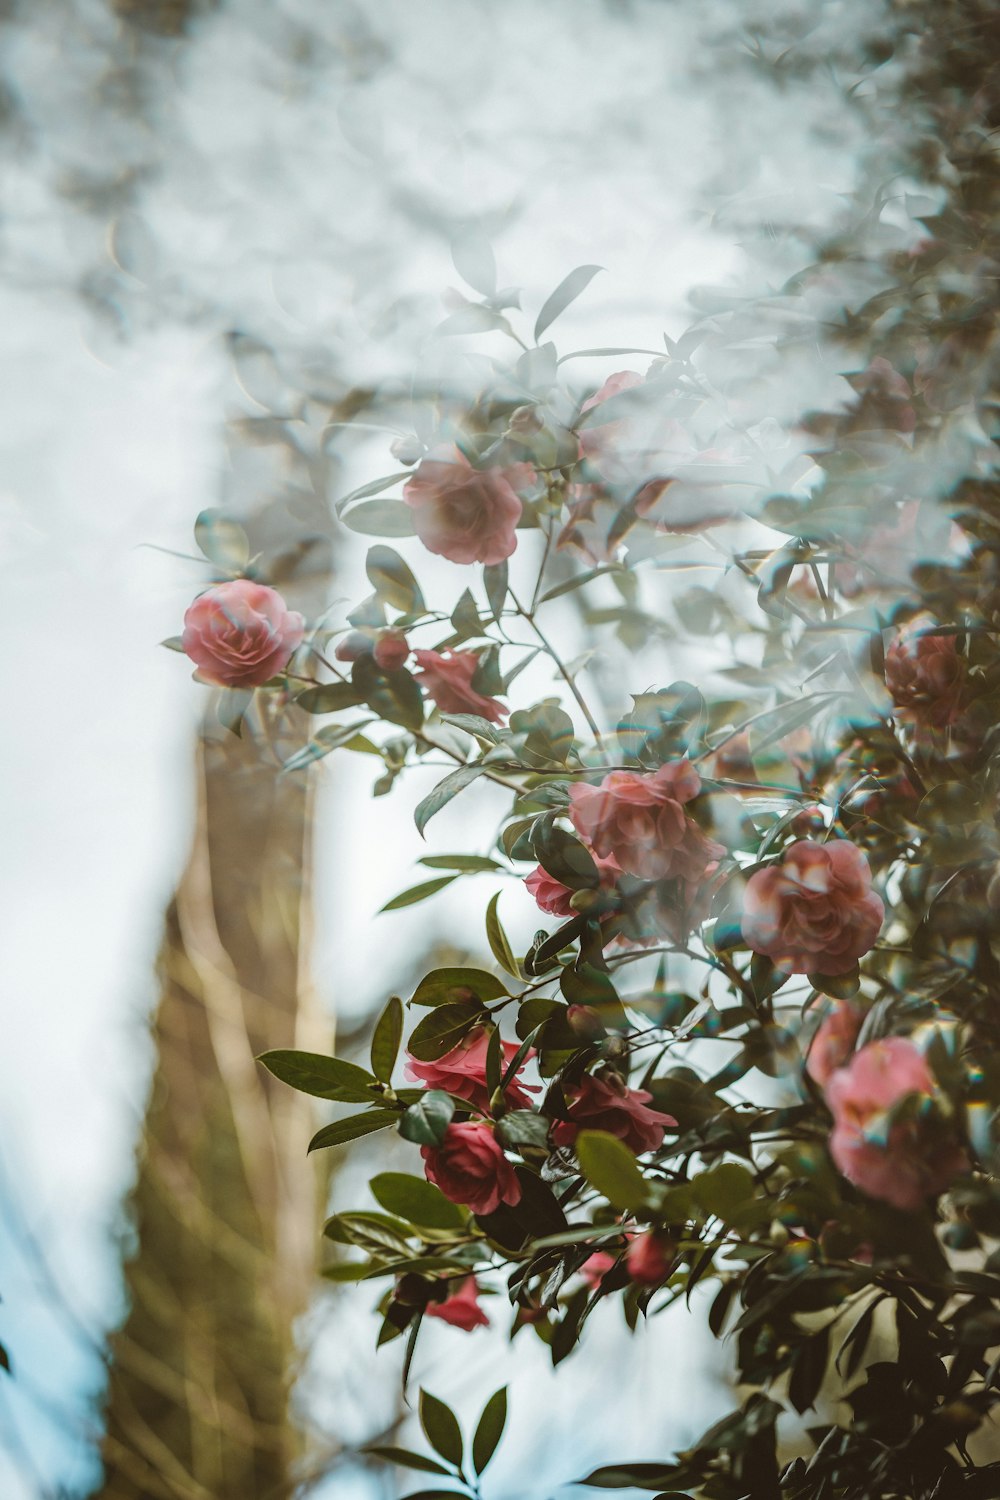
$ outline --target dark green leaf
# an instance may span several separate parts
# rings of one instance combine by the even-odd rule
[[[507,1417],[507,1387],[502,1387],[494,1393],[484,1408],[473,1438],[472,1449],[473,1466],[476,1474],[481,1474],[489,1463],[501,1438]]]
[[[483,856],[461,855],[438,855],[422,857],[419,862],[427,867],[453,870],[464,873],[492,872],[503,868],[497,861]]]
[[[503,983],[499,978],[485,970],[463,967],[444,967],[432,971],[421,980],[411,1000],[410,1005],[431,1007],[449,1003],[455,1004],[475,1000],[486,1002],[505,996],[507,992]]]
[[[586,288],[592,279],[603,267],[595,265],[584,265],[575,269],[564,278],[546,300],[541,309],[536,320],[533,336],[537,343],[543,333]]]
[[[355,661],[352,667],[352,683],[373,711],[383,719],[410,729],[419,729],[423,721],[423,695],[415,678],[407,670],[380,671],[372,656],[366,655]]]
[[[321,1129],[313,1138],[309,1145],[309,1151],[342,1144],[380,1130],[386,1129],[396,1125],[400,1117],[396,1111],[378,1108],[336,1122]]]
[[[419,1413],[421,1425],[431,1445],[440,1456],[457,1467],[461,1466],[463,1455],[463,1442],[458,1422],[450,1408],[441,1400],[421,1388],[419,1399]]]
[[[400,893],[379,909],[380,913],[399,909],[423,901],[448,885],[458,877],[454,873],[432,879],[412,887]]]
[[[460,1208],[448,1200],[438,1187],[422,1178],[399,1172],[384,1172],[373,1177],[370,1184],[371,1190],[376,1199],[388,1212],[416,1225],[442,1230],[461,1229],[466,1221],[466,1216]]]
[[[324,714],[359,705],[365,700],[352,683],[344,682],[336,682],[307,689],[296,697],[296,704],[307,712],[314,714]]]
[[[365,1097],[365,1091],[376,1081],[374,1076],[355,1064],[321,1054],[287,1049],[279,1049],[262,1054],[258,1059],[273,1075],[299,1091],[323,1098],[330,1098],[342,1089],[351,1089]]]
[[[485,566],[483,571],[484,587],[493,619],[499,619],[505,604],[508,586],[508,563],[504,561],[500,563]]]
[[[398,1053],[403,1029],[403,1006],[399,996],[391,996],[374,1030],[371,1046],[371,1068],[377,1079],[387,1084],[391,1082],[392,1073]]]
[[[459,766],[435,786],[431,792],[421,800],[414,812],[414,821],[419,832],[423,835],[426,827],[432,817],[457,795],[464,788],[483,774],[484,768],[480,765]]]
[[[502,968],[514,976],[519,977],[519,969],[498,915],[497,908],[500,892],[491,897],[486,916],[486,934],[493,955]]]
[[[603,1194],[614,1207],[624,1210],[638,1209],[648,1200],[647,1184],[633,1155],[621,1140],[605,1132],[584,1130],[577,1137],[575,1148],[582,1172],[589,1182]]]
[[[440,1146],[455,1109],[454,1100],[446,1093],[439,1090],[425,1090],[419,1099],[406,1109],[400,1120],[399,1131],[404,1139],[419,1145]]]
[[[452,1477],[452,1471],[446,1468],[435,1460],[397,1447],[382,1445],[372,1445],[362,1449],[363,1453],[375,1456],[401,1467]]]
[[[474,1002],[438,1004],[418,1025],[410,1036],[408,1049],[412,1056],[421,1061],[436,1061],[456,1046],[474,1026],[481,1025],[486,1018],[480,1006]]]

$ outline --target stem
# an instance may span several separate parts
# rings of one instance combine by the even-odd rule
[[[509,593],[518,613],[535,633],[542,647],[556,666],[557,670],[570,690],[591,731],[596,745],[606,759],[606,748],[601,733],[593,716],[574,679],[567,670],[561,659],[536,621],[532,613],[523,607],[510,586]]]

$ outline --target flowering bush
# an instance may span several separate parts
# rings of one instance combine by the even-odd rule
[[[491,282],[466,326],[515,336],[517,353],[490,362],[487,386],[465,402],[442,391],[394,446],[406,469],[338,501],[347,528],[377,538],[365,557],[370,592],[342,616],[302,626],[241,562],[191,607],[181,644],[206,678],[236,690],[259,685],[277,711],[331,717],[285,767],[293,775],[339,747],[380,760],[379,795],[418,765],[451,765],[413,811],[421,834],[445,805],[490,781],[508,800],[490,851],[427,856],[433,874],[388,904],[412,904],[465,877],[509,883],[504,905],[550,918],[521,952],[489,900],[484,935],[493,962],[434,969],[380,1015],[367,1062],[275,1051],[262,1060],[279,1079],[347,1110],[317,1132],[314,1150],[393,1130],[414,1147],[411,1172],[377,1174],[370,1205],[332,1218],[330,1280],[381,1285],[379,1342],[405,1336],[410,1356],[427,1315],[468,1331],[482,1323],[480,1288],[565,1360],[601,1300],[620,1300],[629,1323],[698,1292],[714,1334],[732,1333],[743,1402],[679,1458],[601,1468],[590,1484],[731,1499],[987,1495],[972,1447],[1000,1397],[1000,1181],[997,1156],[1000,833],[996,818],[1000,527],[992,442],[993,261],[977,248],[996,168],[966,157],[968,119],[953,99],[939,124],[944,140],[966,142],[941,178],[955,204],[924,222],[932,237],[866,248],[880,288],[863,317],[849,279],[831,334],[825,348],[838,398],[775,437],[740,390],[713,381],[718,355],[748,336],[741,312],[709,314],[647,367],[574,382],[548,333],[596,269],[573,271],[542,307],[529,345]],[[424,1393],[421,1415],[438,1459],[391,1453],[474,1491],[454,1417]],[[432,608],[417,577],[429,551],[464,571],[458,601]],[[506,1408],[498,1392],[472,1440],[477,1474],[493,1454]],[[826,309],[842,251],[836,244],[800,281]],[[699,679],[648,682],[649,662],[668,644]],[[541,695],[539,660],[560,687]],[[716,588],[684,583],[714,567]],[[818,1409],[807,1432],[793,1419]]]

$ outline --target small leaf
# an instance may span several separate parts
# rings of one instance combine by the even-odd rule
[[[421,591],[410,568],[394,549],[384,545],[376,545],[369,549],[366,560],[366,571],[369,579],[378,596],[392,607],[407,615],[423,613],[425,606]]]
[[[537,343],[543,333],[586,288],[595,275],[604,268],[596,265],[584,265],[575,269],[566,276],[546,300],[541,309],[536,320],[533,336]]]
[[[515,977],[520,977],[520,971],[499,918],[497,909],[500,893],[498,892],[491,898],[486,915],[486,934],[493,955],[502,968]]]
[[[379,1445],[373,1445],[362,1449],[363,1453],[373,1455],[398,1466],[424,1472],[439,1474],[448,1477],[453,1477],[452,1471],[435,1460],[399,1447]]]
[[[486,1002],[505,996],[507,992],[505,986],[499,978],[485,970],[463,967],[444,967],[432,971],[421,980],[409,1004],[419,1006],[439,1006],[446,1003],[460,1003],[475,1000]]]
[[[436,1006],[415,1028],[409,1039],[408,1050],[412,1056],[421,1061],[435,1061],[457,1046],[473,1027],[482,1024],[486,1017],[478,1003],[448,1003]]]
[[[484,1408],[475,1432],[472,1445],[472,1459],[474,1469],[477,1475],[482,1473],[492,1458],[502,1435],[507,1420],[507,1387],[502,1387],[494,1393]]]
[[[358,732],[370,723],[372,719],[364,719],[345,725],[326,725],[304,746],[283,764],[281,774],[289,774],[305,768],[341,747],[379,754],[377,748]]]
[[[450,1095],[439,1090],[430,1089],[423,1092],[420,1098],[405,1110],[400,1120],[399,1133],[406,1140],[419,1145],[440,1146],[455,1110],[455,1104]]]
[[[413,477],[409,470],[401,470],[389,475],[375,479],[353,490],[336,502],[335,508],[338,514],[350,504],[382,493],[399,482]]]
[[[185,654],[181,636],[173,636],[164,639],[160,642],[161,646],[178,653]]]
[[[376,1078],[389,1085],[399,1049],[403,1027],[403,1006],[399,996],[391,996],[374,1030],[371,1046],[371,1067]]]
[[[621,1140],[605,1132],[583,1130],[576,1139],[575,1147],[580,1166],[587,1180],[617,1208],[627,1210],[639,1208],[648,1201],[647,1185],[635,1158]]]
[[[421,1425],[431,1445],[440,1456],[457,1467],[461,1466],[463,1455],[463,1442],[458,1422],[450,1408],[440,1400],[421,1388],[419,1399],[419,1413]]]
[[[421,800],[414,812],[414,820],[418,831],[423,836],[425,829],[431,818],[468,785],[483,774],[484,767],[480,765],[458,767],[435,786],[431,792]]]
[[[380,499],[362,501],[341,516],[344,524],[358,534],[400,538],[416,535],[412,510],[403,502]]]
[[[508,586],[508,565],[506,560],[498,564],[484,566],[483,573],[484,586],[491,613],[494,620],[499,619],[506,601]]]
[[[201,512],[196,520],[194,528],[195,541],[204,556],[221,568],[231,571],[237,571],[245,567],[250,555],[248,538],[242,525],[219,510],[212,508]]]
[[[348,1088],[363,1092],[375,1082],[374,1076],[355,1064],[335,1058],[304,1051],[281,1049],[262,1054],[258,1059],[275,1077],[299,1091],[321,1098],[328,1098],[337,1091]]]
[[[370,1184],[372,1193],[384,1209],[409,1223],[424,1227],[443,1230],[460,1229],[466,1224],[466,1215],[459,1207],[448,1200],[438,1187],[422,1178],[400,1172],[384,1172],[373,1177]]]
[[[448,874],[419,884],[403,891],[386,903],[379,910],[379,914],[398,909],[423,901],[451,883],[458,877],[454,874]]]
[[[336,682],[306,689],[296,699],[296,704],[307,712],[313,714],[323,714],[335,712],[345,708],[356,707],[365,700],[352,683]]]
[[[466,588],[460,597],[450,617],[456,636],[461,640],[482,635],[482,627],[477,606],[470,590]]]
[[[418,862],[428,867],[453,870],[465,873],[494,872],[503,868],[498,862],[488,857],[467,855],[439,855],[422,857]]]
[[[365,1113],[352,1116],[329,1125],[320,1130],[313,1138],[309,1145],[309,1151],[342,1144],[397,1124],[400,1115],[395,1111],[386,1109],[374,1109]]]

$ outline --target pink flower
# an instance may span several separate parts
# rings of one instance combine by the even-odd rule
[[[809,1075],[820,1088],[825,1088],[835,1070],[847,1063],[851,1056],[864,1019],[864,1013],[859,1006],[847,1000],[835,1000],[828,1007],[810,1045],[805,1068]]]
[[[270,587],[241,579],[217,585],[196,598],[185,613],[182,646],[205,679],[220,686],[242,688],[258,686],[282,671],[303,639],[305,624],[302,614],[288,610],[281,595]]]
[[[567,1099],[567,1119],[559,1120],[552,1127],[552,1138],[557,1146],[571,1146],[582,1129],[600,1130],[618,1137],[636,1154],[656,1149],[661,1145],[666,1127],[677,1124],[673,1118],[647,1106],[653,1095],[646,1091],[629,1088],[614,1074],[601,1078],[586,1073]]]
[[[923,634],[903,636],[890,646],[885,656],[885,679],[895,706],[917,723],[940,728],[953,724],[961,712],[966,682],[966,660],[958,653],[954,635]]]
[[[522,1189],[513,1169],[496,1139],[491,1125],[480,1121],[449,1124],[440,1147],[421,1147],[426,1177],[438,1186],[449,1200],[467,1206],[476,1214],[490,1215],[502,1204],[515,1205],[520,1201]]]
[[[590,1255],[580,1268],[580,1273],[591,1287],[596,1290],[605,1275],[617,1262],[617,1257],[605,1251],[597,1251]]]
[[[462,1281],[459,1289],[440,1303],[430,1303],[426,1309],[427,1316],[439,1318],[449,1324],[468,1332],[480,1326],[489,1326],[489,1320],[478,1302],[479,1288],[475,1276],[469,1276]]]
[[[429,457],[422,459],[412,478],[404,485],[403,500],[413,508],[416,533],[428,550],[458,564],[497,564],[511,555],[517,546],[516,526],[522,512],[522,502],[514,489],[508,472],[497,467],[477,471],[456,447],[447,459]],[[523,476],[514,471],[517,481]]]
[[[538,865],[535,870],[525,878],[525,885],[542,911],[559,916],[572,916],[575,910],[570,904],[574,891],[552,876]],[[601,876],[600,886],[605,889],[613,889],[616,883],[616,877],[622,873],[615,858],[602,859],[598,857],[595,861]]]
[[[846,839],[824,843],[803,839],[787,847],[780,862],[758,871],[747,881],[741,931],[751,949],[772,959],[777,968],[789,974],[810,973],[836,975],[850,971],[858,959],[873,947],[884,920],[884,904],[871,887],[871,871],[862,851]]]
[[[443,653],[431,650],[416,650],[412,653],[420,669],[417,679],[441,711],[448,713],[469,713],[478,715],[492,722],[501,722],[509,712],[508,708],[496,699],[482,695],[472,688],[471,682],[479,663],[473,651],[448,651]]]
[[[667,1279],[676,1260],[676,1251],[674,1245],[666,1236],[655,1230],[650,1230],[632,1239],[626,1252],[625,1263],[632,1280],[640,1285],[655,1286]]]
[[[940,1193],[969,1166],[965,1152],[929,1107],[937,1092],[934,1078],[919,1048],[905,1038],[891,1037],[868,1044],[855,1054],[847,1066],[834,1071],[826,1087],[826,1099],[835,1120],[829,1150],[840,1173],[867,1194],[905,1210],[918,1210],[927,1198]],[[886,1128],[884,1117],[910,1095],[920,1096],[921,1111]]]
[[[484,1113],[489,1113],[490,1096],[486,1083],[486,1060],[490,1036],[484,1028],[476,1027],[454,1048],[436,1061],[420,1061],[408,1056],[405,1068],[406,1076],[412,1080],[422,1082],[431,1088],[440,1089],[467,1100]],[[518,1068],[518,1074],[505,1089],[505,1097],[509,1107],[522,1109],[531,1107],[529,1093],[537,1093],[537,1088],[521,1086],[516,1080],[523,1068]],[[518,1049],[518,1043],[501,1042],[501,1073],[507,1069]]]
[[[410,646],[403,632],[396,630],[385,630],[380,633],[375,642],[373,653],[376,664],[382,670],[388,672],[402,668],[410,653]]]
[[[690,762],[679,760],[666,764],[652,774],[618,770],[608,774],[598,787],[576,784],[570,787],[570,818],[579,834],[604,858],[614,857],[623,870],[645,880],[679,877],[690,882],[699,880],[713,861],[725,854],[723,846],[707,838],[683,806],[698,794],[702,783]]]

